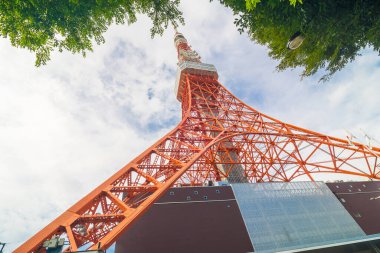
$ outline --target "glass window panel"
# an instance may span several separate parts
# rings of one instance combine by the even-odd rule
[[[275,183],[239,184],[232,184],[233,190],[247,228],[251,240],[256,252],[272,252],[323,245],[323,244],[340,242],[364,237],[365,234],[325,184],[321,182],[297,182],[285,183],[277,182]]]

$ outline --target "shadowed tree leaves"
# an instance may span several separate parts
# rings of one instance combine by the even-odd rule
[[[87,0],[83,1],[77,0],[5,0],[0,2],[0,32],[3,37],[9,38],[13,46],[26,48],[36,53],[36,67],[46,63],[50,58],[50,54],[56,47],[59,51],[66,50],[85,55],[87,51],[92,51],[92,46],[94,41],[98,44],[104,43],[104,39],[103,34],[112,23],[122,24],[126,22],[131,23],[136,22],[136,14],[145,14],[150,17],[153,23],[151,30],[151,36],[158,34],[162,34],[165,28],[171,23],[176,26],[179,23],[184,24],[181,11],[178,8],[179,0]]]
[[[345,67],[347,63],[352,62],[363,48],[370,47],[379,52],[380,47],[380,2],[369,0],[326,0],[318,1],[308,0],[299,5],[295,0],[290,6],[289,1],[273,0],[253,1],[257,2],[255,8],[248,9],[244,0],[221,0],[222,4],[231,8],[238,17],[235,22],[240,32],[246,31],[253,40],[269,48],[269,56],[280,61],[277,68],[281,70],[299,67],[303,69],[302,77],[315,74],[319,69],[325,72],[321,80],[327,80],[335,73]],[[289,50],[286,45],[290,37],[297,32],[301,32],[305,39],[300,47],[294,50]]]

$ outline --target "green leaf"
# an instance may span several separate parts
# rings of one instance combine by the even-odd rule
[[[157,34],[162,34],[164,29],[171,23],[176,25],[180,24],[184,24],[182,13],[179,9],[179,0],[93,0],[80,1],[78,0],[28,0],[24,1],[16,0],[9,0],[5,1],[0,1],[0,33],[4,38],[8,38],[15,47],[27,48],[36,54],[36,66],[44,65],[49,61],[51,52],[57,49],[60,53],[65,50],[75,53],[81,53],[84,57],[88,51],[92,51],[93,43],[101,44],[106,41],[102,35],[112,23],[123,24],[126,22],[129,24],[136,21],[137,14],[144,14],[150,17],[154,23],[151,32],[153,37]]]

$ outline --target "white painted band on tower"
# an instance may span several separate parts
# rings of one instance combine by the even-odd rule
[[[182,95],[184,87],[183,87],[185,82],[184,78],[185,74],[191,74],[210,77],[216,80],[218,79],[218,74],[216,69],[214,65],[197,62],[196,62],[185,61],[178,64],[177,74],[176,78],[175,87],[175,94],[177,98],[177,100],[181,102],[182,100]]]

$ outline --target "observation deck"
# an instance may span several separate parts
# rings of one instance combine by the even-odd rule
[[[186,83],[185,78],[186,74],[190,74],[194,75],[211,77],[212,78],[216,80],[218,79],[218,74],[216,69],[214,65],[199,62],[185,61],[179,63],[178,66],[175,85],[175,93],[178,101],[182,102],[182,96],[184,88],[184,84]]]

